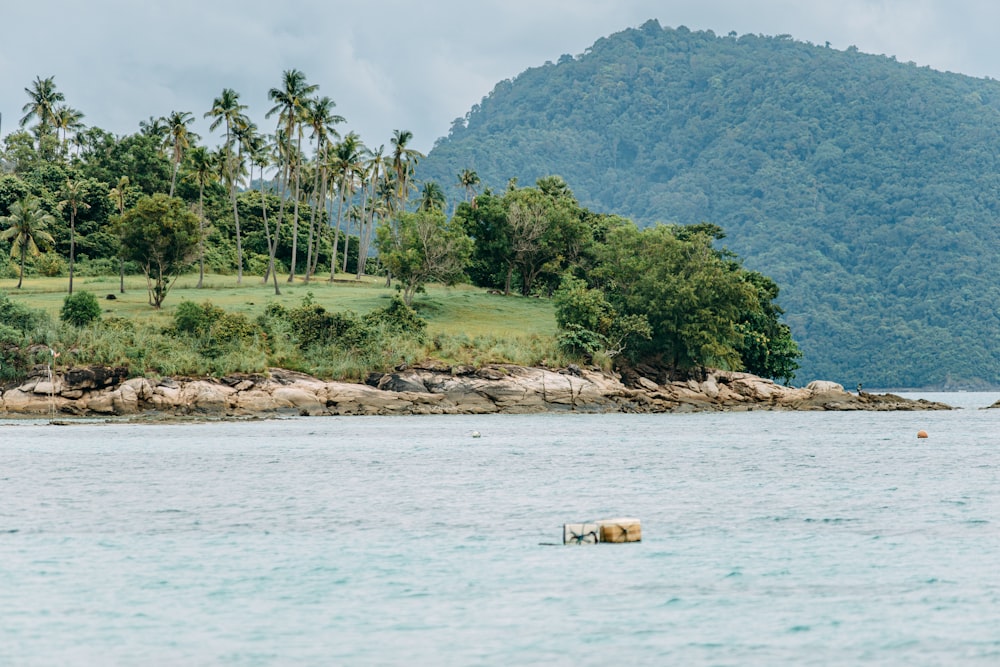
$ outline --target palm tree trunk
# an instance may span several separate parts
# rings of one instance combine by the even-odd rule
[[[276,253],[280,236],[280,232],[287,194],[287,184],[290,174],[290,165],[286,164],[285,169],[285,177],[282,183],[282,192],[280,202],[278,219],[276,222],[273,244],[271,246],[269,258],[268,271],[265,275],[265,285],[269,274],[273,278],[275,291],[275,295],[281,295],[280,290],[278,285],[275,264]]]
[[[316,251],[313,258],[313,265],[311,270],[311,274],[315,273],[318,265],[319,251],[319,247],[322,236],[320,232],[324,224],[323,220],[329,217],[327,214],[328,182],[328,176],[325,165],[321,169],[322,173],[321,190],[320,196],[318,200],[322,213],[318,223],[316,243]]]
[[[199,280],[196,286],[197,290],[203,288],[204,270],[204,219],[203,196],[204,184],[201,180],[199,194]]]
[[[71,211],[70,241],[69,264],[69,288],[68,293],[72,296],[73,290],[74,267],[75,247],[75,206]]]
[[[174,196],[175,190],[176,179],[179,168],[179,162],[175,159],[170,189],[169,194],[170,198]]]
[[[314,247],[313,247],[317,213],[317,209],[319,205],[319,169],[314,176],[312,208],[311,212],[308,238],[307,253],[307,261],[304,282],[308,282],[312,274],[312,267]]]
[[[240,285],[242,281],[243,261],[243,256],[241,238],[241,234],[236,193],[236,188],[237,166],[242,160],[242,144],[238,152],[238,163],[235,165],[229,160],[231,199],[233,208],[237,250],[237,284]],[[229,121],[227,116],[227,158],[229,158],[231,150],[229,147]]]
[[[18,284],[17,285],[17,289],[21,289],[22,285],[25,267],[26,255],[26,241],[22,240],[20,251],[20,268]]]
[[[338,192],[339,197],[338,202],[337,222],[334,228],[334,240],[331,259],[331,270],[330,281],[334,282],[337,263],[337,256],[339,244],[339,230],[341,222],[344,199],[344,192],[346,180],[346,173],[341,175],[341,185]]]
[[[349,233],[351,225],[349,216],[346,225],[345,223],[344,240],[344,257],[342,265],[342,272],[347,274],[347,268],[349,251],[350,239]]]
[[[260,179],[260,191],[262,206],[262,217],[265,229],[265,237],[267,244],[269,258],[271,256],[272,248],[272,241],[269,228],[269,224],[267,216],[267,206],[265,197],[264,178],[264,169],[262,165]],[[263,284],[266,284],[270,275],[270,263],[265,269]]]
[[[367,248],[366,239],[369,226],[368,219],[368,207],[370,200],[368,188],[363,185],[362,195],[363,193],[362,203],[361,218],[359,226],[359,243],[358,256],[356,270],[356,280],[360,280],[363,272],[366,261]]]
[[[290,264],[290,270],[287,282],[291,283],[294,282],[296,263],[299,211],[300,195],[300,157],[302,134],[300,129],[296,148],[297,152],[295,164],[295,186],[293,218],[292,246]]]

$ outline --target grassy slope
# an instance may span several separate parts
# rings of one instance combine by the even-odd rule
[[[278,302],[290,307],[299,305],[310,291],[315,302],[332,311],[350,310],[362,314],[386,304],[397,292],[384,287],[384,278],[366,278],[361,282],[355,282],[352,277],[332,283],[323,279],[307,283],[287,283],[284,276],[279,276],[280,296],[275,296],[273,284],[263,285],[260,276],[245,275],[242,286],[237,286],[235,276],[206,275],[203,289],[196,289],[197,275],[186,275],[179,278],[159,312],[149,306],[144,278],[140,276],[126,276],[126,294],[120,294],[118,277],[78,278],[74,280],[74,291],[85,290],[94,293],[101,301],[105,316],[115,316],[169,323],[177,304],[184,300],[199,302],[209,301],[228,311],[241,311],[251,315],[261,312],[269,303]],[[465,334],[471,337],[483,335],[512,339],[532,335],[551,336],[556,330],[552,304],[548,300],[492,295],[481,289],[468,286],[446,287],[430,284],[426,294],[417,294],[413,306],[427,322],[429,334]],[[68,278],[27,277],[19,291],[14,279],[0,280],[0,290],[12,299],[46,311],[56,319],[67,292]],[[109,294],[115,294],[115,300],[104,299]]]

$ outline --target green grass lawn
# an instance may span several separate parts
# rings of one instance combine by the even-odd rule
[[[74,291],[87,290],[99,298],[106,317],[116,316],[168,324],[178,303],[188,300],[200,303],[208,301],[228,311],[237,311],[255,315],[273,301],[289,307],[298,306],[310,292],[314,301],[331,311],[349,310],[363,314],[385,305],[397,293],[394,288],[386,288],[384,278],[367,277],[358,282],[346,274],[333,283],[323,278],[306,283],[299,280],[292,284],[286,282],[286,276],[279,276],[280,297],[275,295],[273,284],[263,285],[261,276],[244,275],[242,285],[236,285],[236,276],[206,275],[202,289],[196,289],[197,273],[179,277],[160,311],[148,305],[145,278],[141,276],[125,276],[126,294],[119,293],[119,279],[115,277],[75,277]],[[486,290],[466,285],[451,287],[428,285],[426,293],[415,295],[413,306],[427,322],[429,334],[460,334],[513,339],[531,335],[550,336],[557,332],[551,300],[489,294]],[[13,300],[47,311],[56,319],[67,292],[68,278],[26,277],[21,289],[16,289],[17,279],[0,279],[0,290]]]

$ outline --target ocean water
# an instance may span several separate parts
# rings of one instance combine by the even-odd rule
[[[0,422],[0,665],[667,665],[1000,665],[1000,410],[977,410],[1000,395],[950,394],[931,396],[969,409],[929,413],[773,413],[666,415],[581,415],[306,418],[257,422],[142,425],[87,422],[62,426],[36,421]],[[629,545],[559,546],[562,523],[625,515],[642,519],[643,542]]]

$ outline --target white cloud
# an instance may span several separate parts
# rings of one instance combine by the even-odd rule
[[[4,133],[13,129],[25,99],[23,90],[36,75],[53,76],[70,104],[87,114],[86,122],[118,133],[135,132],[141,119],[187,109],[199,118],[225,86],[237,90],[260,126],[266,129],[267,90],[279,83],[283,69],[299,68],[338,104],[337,111],[348,119],[343,131],[355,130],[370,144],[387,142],[393,129],[411,129],[416,147],[425,150],[499,81],[564,54],[580,54],[598,38],[655,18],[663,25],[737,33],[789,34],[798,39],[896,56],[901,60],[977,76],[1000,76],[1000,49],[991,32],[1000,17],[1000,5],[980,0],[629,0],[612,3],[601,0],[439,0],[433,3],[386,0],[363,2],[304,0],[184,0],[137,2],[130,0],[37,0],[0,9],[5,30],[0,45],[0,113],[4,113]]]

